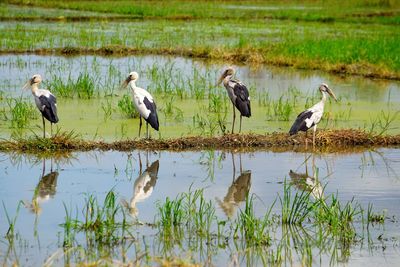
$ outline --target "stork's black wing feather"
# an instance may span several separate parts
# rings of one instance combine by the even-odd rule
[[[41,104],[43,108],[40,110],[43,116],[48,120],[53,123],[57,123],[59,120],[57,115],[56,98],[52,95],[51,95],[48,97],[41,95],[39,98]]]
[[[306,121],[304,120],[311,118],[313,112],[309,110],[307,110],[299,114],[291,128],[289,132],[290,135],[294,135],[295,134],[299,131],[307,131],[309,128],[308,126],[307,128]],[[313,123],[310,128],[314,126],[314,123]]]
[[[251,116],[251,109],[250,105],[249,92],[246,86],[238,81],[232,80],[235,84],[233,88],[233,91],[236,97],[235,105],[239,111],[240,111],[242,116],[249,117]]]
[[[152,102],[146,97],[145,96],[143,102],[148,110],[150,110],[150,113],[147,119],[145,117],[145,119],[152,127],[153,128],[158,131],[159,129],[159,123],[158,116],[156,110],[156,105],[154,101]]]

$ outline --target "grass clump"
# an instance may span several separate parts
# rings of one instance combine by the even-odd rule
[[[246,243],[250,246],[267,246],[272,244],[272,239],[270,233],[272,226],[271,212],[275,202],[273,203],[262,218],[258,218],[255,214],[253,200],[253,196],[247,196],[246,199],[245,209],[241,210],[235,223],[236,225],[235,233],[237,233],[239,228],[241,236],[245,238]]]
[[[168,197],[164,200],[156,203],[157,211],[153,223],[138,223],[138,221],[130,221],[113,190],[109,191],[101,203],[94,194],[86,195],[82,209],[73,216],[73,212],[64,205],[66,216],[61,226],[64,231],[62,246],[70,257],[69,251],[82,251],[77,255],[73,255],[79,263],[84,257],[91,261],[103,258],[107,263],[111,257],[120,257],[120,246],[125,253],[129,247],[133,245],[138,259],[143,258],[149,266],[152,261],[173,259],[182,252],[185,256],[188,251],[210,256],[218,254],[218,250],[228,249],[236,253],[246,252],[246,256],[252,259],[260,258],[263,263],[280,264],[284,261],[297,261],[292,257],[296,254],[304,265],[311,264],[315,252],[326,254],[334,263],[344,259],[338,257],[341,253],[346,259],[350,256],[353,247],[364,238],[362,231],[369,228],[364,226],[372,222],[385,223],[372,210],[372,205],[368,205],[368,212],[364,213],[363,208],[353,200],[346,202],[340,201],[337,195],[329,195],[325,198],[311,200],[309,195],[294,192],[292,187],[285,182],[283,188],[283,197],[278,196],[272,204],[261,212],[261,216],[257,215],[254,195],[247,197],[243,208],[238,211],[235,218],[222,220],[217,215],[214,202],[204,197],[204,188],[181,193],[174,200]],[[155,258],[151,258],[151,253],[147,244],[147,237],[137,238],[132,233],[139,230],[135,227],[155,227],[158,231],[154,235],[153,251]],[[7,215],[10,226],[10,236],[14,231],[18,210],[14,220]],[[273,209],[276,203],[280,204],[280,209]],[[193,262],[192,254],[189,254],[189,262]],[[357,223],[362,227],[354,227]]]
[[[292,188],[285,180],[284,184],[284,188],[283,197],[279,196],[279,200],[282,208],[281,215],[282,213],[282,224],[297,224],[301,225],[308,216],[310,212],[314,209],[315,204],[311,202],[310,197],[311,192],[304,191],[296,192],[294,197],[291,192]]]
[[[90,77],[88,73],[80,73],[76,80],[69,76],[66,82],[59,76],[54,75],[51,80],[47,82],[47,86],[53,94],[60,97],[71,98],[77,97],[83,99],[90,99],[96,96],[95,81],[92,77]]]
[[[80,139],[78,135],[72,132],[59,132],[50,138],[43,138],[37,135],[27,138],[17,138],[13,140],[0,140],[0,151],[15,151],[32,152],[55,151],[84,151],[96,149],[106,151],[106,150],[129,151],[136,149],[173,150],[177,151],[190,150],[219,149],[268,149],[282,151],[298,151],[305,150],[305,135],[291,136],[285,133],[273,133],[264,135],[254,134],[227,134],[220,136],[195,136],[183,137],[172,139],[152,139],[145,142],[139,139],[115,141],[109,143],[101,141],[88,141]],[[365,150],[366,147],[370,148],[374,146],[384,147],[385,146],[396,146],[400,144],[400,135],[388,136],[369,136],[366,132],[358,130],[322,130],[317,132],[316,143],[317,149],[324,151],[334,151]]]
[[[7,100],[6,100],[10,113],[8,117],[6,112],[5,114],[5,119],[10,121],[11,123],[11,127],[14,128],[20,129],[28,127],[30,124],[31,120],[35,120],[39,117],[39,113],[35,107],[29,102],[24,101],[22,98],[10,99],[12,98],[7,98]]]
[[[109,191],[106,196],[102,205],[100,205],[96,197],[90,194],[86,199],[82,213],[84,217],[82,220],[78,219],[72,219],[70,210],[69,212],[65,206],[66,215],[65,222],[61,225],[64,229],[64,238],[63,247],[73,247],[75,237],[80,233],[84,233],[88,244],[90,247],[101,248],[105,246],[110,248],[120,243],[127,238],[126,235],[131,235],[127,231],[128,223],[122,206],[117,201],[116,195],[113,191]]]
[[[139,114],[136,110],[132,102],[130,95],[126,94],[124,95],[123,95],[122,99],[119,100],[117,105],[118,105],[119,110],[125,117],[130,118],[138,118],[139,116]]]

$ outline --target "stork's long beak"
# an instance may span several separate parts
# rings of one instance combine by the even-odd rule
[[[220,77],[217,82],[215,86],[216,87],[220,85],[223,80],[226,76],[225,74],[227,73],[225,71]]]
[[[121,89],[123,89],[128,85],[130,81],[130,77],[128,76],[121,85],[120,88]]]
[[[33,80],[31,79],[30,78],[22,88],[23,90],[28,89],[30,85],[32,85]]]
[[[334,98],[336,102],[338,101],[335,95],[331,89],[329,87],[327,91],[330,96]]]

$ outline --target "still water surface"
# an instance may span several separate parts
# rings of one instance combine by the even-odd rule
[[[234,153],[219,151],[187,152],[156,152],[134,151],[128,153],[122,152],[97,152],[71,153],[68,158],[60,157],[44,160],[28,155],[21,155],[4,153],[0,154],[0,199],[3,204],[0,217],[0,258],[7,265],[17,260],[21,265],[28,266],[43,264],[49,256],[58,251],[62,247],[63,229],[60,225],[64,222],[65,213],[64,206],[78,210],[82,210],[85,199],[89,193],[103,199],[108,191],[114,190],[118,197],[118,201],[130,204],[130,219],[136,218],[143,222],[153,223],[157,212],[156,203],[167,198],[173,199],[182,192],[203,188],[205,198],[214,202],[218,219],[227,220],[236,218],[238,210],[243,209],[246,192],[254,196],[255,211],[257,216],[263,216],[278,195],[282,195],[284,180],[290,181],[294,185],[293,190],[303,190],[301,179],[317,177],[325,189],[319,192],[326,196],[337,193],[341,202],[349,201],[353,198],[366,209],[371,202],[376,212],[386,211],[388,218],[383,226],[378,225],[370,228],[370,243],[366,238],[351,247],[350,254],[342,264],[372,266],[379,264],[395,265],[400,264],[400,225],[398,221],[400,214],[400,151],[396,149],[379,149],[372,151],[336,154],[315,154],[290,152],[280,153],[264,151],[247,153]],[[249,255],[233,247],[219,248],[210,256],[205,259],[199,251],[194,251],[191,256],[194,261],[207,262],[217,266],[225,266],[232,262],[232,255],[237,255],[241,265],[252,263],[262,264],[257,255]],[[13,253],[7,253],[8,243],[4,237],[8,227],[5,209],[11,217],[15,215],[18,201],[24,201],[24,205],[19,212],[16,227],[19,238]],[[146,226],[140,226],[135,230],[138,240],[146,240],[153,256],[161,255],[160,246],[157,242],[157,229]],[[328,265],[332,257],[328,252],[318,256],[316,252],[313,257],[314,264]],[[36,215],[29,205],[33,198],[38,198],[39,208]],[[138,249],[136,245],[128,249],[128,259],[134,260]],[[187,255],[184,248],[175,248],[174,255],[185,258]],[[58,265],[63,265],[65,259],[60,251],[54,262]],[[279,214],[281,210],[275,205],[272,212]],[[281,234],[276,232],[276,238],[280,238]]]

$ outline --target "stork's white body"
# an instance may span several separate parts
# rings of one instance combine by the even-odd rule
[[[135,107],[139,113],[144,119],[148,118],[151,112],[146,106],[144,103],[144,98],[147,97],[147,98],[151,103],[155,103],[154,102],[152,95],[144,89],[136,86],[135,82],[134,81],[130,81],[129,86],[132,96],[133,102]]]
[[[130,89],[132,96],[133,103],[136,109],[140,113],[139,136],[140,137],[141,128],[142,124],[142,116],[146,122],[146,135],[149,139],[148,124],[150,124],[155,130],[159,131],[159,124],[158,117],[156,109],[156,105],[153,98],[151,94],[144,89],[136,86],[135,82],[138,77],[136,72],[133,79],[131,79],[128,84],[128,88]]]
[[[55,98],[55,97],[49,90],[43,89],[35,89],[37,90],[32,90],[32,94],[34,97],[35,103],[37,107],[41,112],[44,111],[45,106],[40,99],[41,96],[43,96],[47,98],[50,101],[51,96]],[[55,106],[58,106],[56,105],[58,104],[54,103]]]
[[[307,111],[311,111],[312,113],[311,117],[306,119],[305,120],[307,128],[311,128],[313,125],[317,125],[320,121],[323,115],[324,109],[325,104],[327,97],[325,92],[322,92],[322,97],[321,101],[316,104],[307,110]]]

